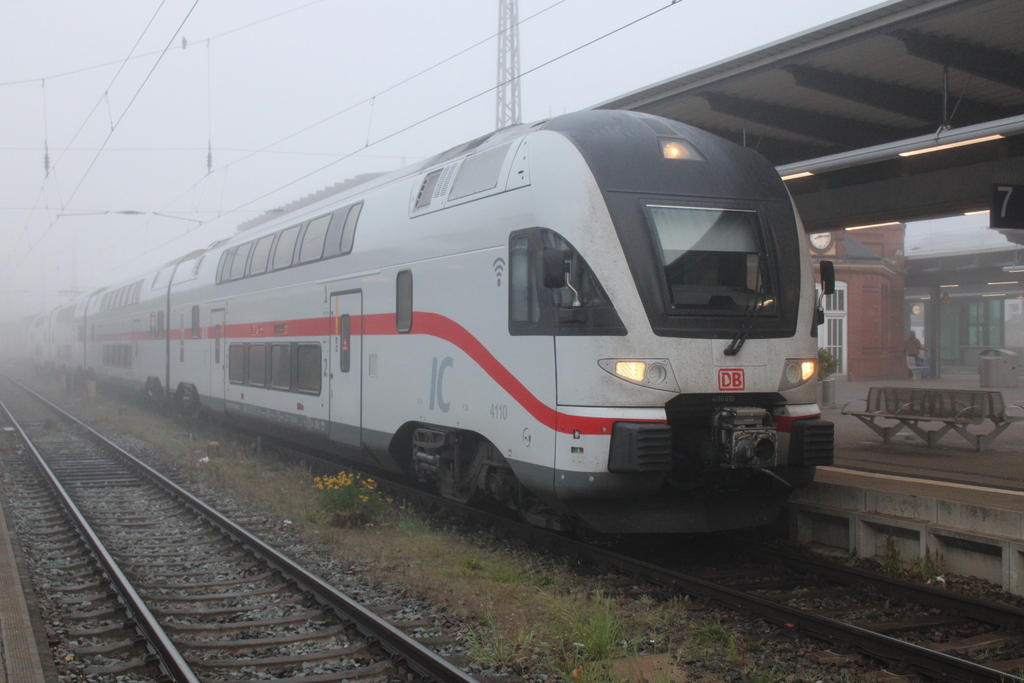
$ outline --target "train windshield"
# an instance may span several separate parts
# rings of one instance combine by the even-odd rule
[[[775,296],[757,212],[746,210],[658,205],[648,205],[648,210],[660,248],[665,281],[672,310],[679,313],[740,315],[755,310],[760,314],[775,314]]]

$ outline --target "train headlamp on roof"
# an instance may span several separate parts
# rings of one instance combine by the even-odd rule
[[[659,141],[663,157],[671,160],[706,161],[702,154],[689,141],[679,138],[669,138],[659,137]]]

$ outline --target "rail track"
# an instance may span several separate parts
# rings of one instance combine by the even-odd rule
[[[410,677],[441,683],[473,683],[475,679],[384,619],[353,600],[160,473],[25,387],[26,394],[15,399],[30,417],[19,422],[2,401],[0,407],[26,446],[7,456],[7,489],[16,488],[20,536],[30,538],[46,565],[49,599],[66,614],[59,627],[77,646],[64,659],[84,662],[78,672],[97,680],[130,680],[221,681],[266,679],[321,683],[346,680],[406,680]],[[28,394],[47,408],[26,406]],[[51,643],[62,640],[50,632]]]
[[[674,553],[663,545],[637,550],[617,551],[552,533],[499,516],[460,506],[396,481],[387,483],[392,492],[415,501],[481,522],[546,549],[582,559],[599,567],[637,577],[661,587],[664,594],[681,594],[728,606],[778,625],[785,633],[807,635],[827,642],[837,652],[827,655],[839,663],[862,655],[888,669],[942,681],[1022,681],[1019,675],[1024,668],[1024,610],[832,562],[774,550],[745,541],[716,543],[717,550],[701,556],[695,565],[692,552]],[[724,546],[729,552],[716,555]]]
[[[696,553],[700,560],[695,564],[691,544],[681,551],[666,550],[666,543],[641,542],[642,550],[615,551],[615,539],[603,539],[601,545],[580,541],[507,518],[457,504],[392,480],[385,485],[392,493],[499,529],[502,536],[517,536],[532,544],[658,585],[667,593],[708,600],[763,618],[791,634],[799,634],[825,641],[837,651],[824,655],[839,664],[862,655],[888,669],[941,681],[996,681],[1008,683],[1024,681],[1024,609],[822,559],[780,551],[745,538],[719,537]],[[635,538],[622,545],[636,548]]]

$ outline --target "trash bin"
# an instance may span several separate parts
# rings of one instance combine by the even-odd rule
[[[1018,356],[1016,352],[1006,349],[989,349],[980,353],[979,358],[980,384],[981,388],[1013,388],[1018,387]]]

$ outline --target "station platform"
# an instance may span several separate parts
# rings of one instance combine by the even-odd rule
[[[0,505],[0,658],[0,683],[46,683],[55,676],[47,677],[43,670],[51,655],[46,645],[37,611],[32,609],[33,596],[31,589],[23,583],[25,574],[19,566],[19,556],[8,514],[4,505]]]
[[[792,494],[787,509],[790,541],[836,554],[864,557],[889,556],[894,549],[908,566],[929,558],[927,566],[985,579],[1016,595],[1024,595],[1024,421],[1013,423],[981,452],[958,434],[950,431],[933,447],[912,432],[900,432],[888,443],[854,416],[842,414],[842,407],[855,400],[865,399],[871,386],[971,390],[981,389],[978,374],[951,374],[939,379],[849,382],[836,378],[834,405],[822,407],[822,418],[835,422],[835,465],[818,468],[814,483]],[[1024,388],[984,389],[1002,392],[1005,405],[1024,404]],[[991,431],[991,422],[977,426],[977,432]],[[863,411],[863,402],[850,408]]]
[[[1024,421],[1012,424],[982,452],[977,452],[971,444],[954,432],[947,433],[936,446],[930,447],[918,436],[906,430],[887,443],[856,418],[841,413],[842,407],[857,399],[865,399],[871,386],[937,389],[981,390],[978,374],[948,374],[940,379],[904,380],[881,380],[866,382],[848,382],[841,378],[835,379],[835,402],[833,406],[822,406],[822,418],[834,422],[836,431],[835,464],[837,468],[1002,489],[1024,491]],[[1006,404],[1024,404],[1024,387],[987,389],[1001,392]],[[988,431],[992,423],[987,423],[978,431]],[[852,408],[864,409],[862,403]]]

